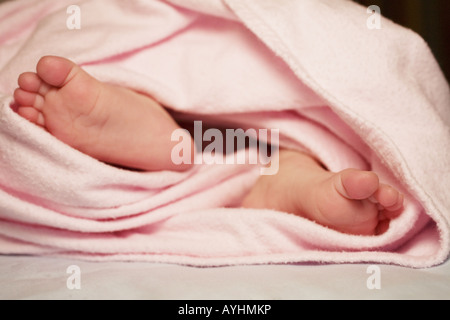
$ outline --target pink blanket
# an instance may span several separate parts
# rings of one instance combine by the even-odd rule
[[[323,263],[363,262],[388,263],[411,267],[430,267],[444,262],[448,258],[450,241],[450,96],[448,84],[425,43],[416,34],[381,18],[381,29],[368,29],[366,8],[344,0],[212,0],[129,1],[18,0],[0,5],[0,254],[45,254],[95,260],[136,260],[206,266],[245,264],[314,262]],[[139,173],[108,166],[71,148],[17,115],[10,108],[19,73],[32,70],[43,55],[58,55],[72,59],[98,79],[127,86],[150,94],[175,111],[198,120],[229,121],[247,128],[280,128],[280,145],[311,151],[333,171],[351,167],[373,170],[386,182],[394,185],[406,194],[404,213],[392,222],[388,231],[380,236],[352,236],[328,229],[305,219],[281,212],[243,209],[237,206],[259,175],[259,167],[254,165],[199,165],[186,173],[164,172]]]

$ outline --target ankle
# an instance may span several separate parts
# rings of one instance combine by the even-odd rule
[[[299,151],[288,149],[281,149],[279,155],[280,166],[287,166],[289,167],[294,166],[298,168],[300,166],[308,169],[309,170],[326,171],[325,167],[313,156],[309,154]]]

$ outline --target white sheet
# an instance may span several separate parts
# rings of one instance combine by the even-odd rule
[[[236,300],[247,299],[251,300],[298,299],[439,299],[446,300],[450,298],[450,262],[434,268],[418,270],[386,265],[379,265],[381,289],[368,289],[367,282],[370,276],[372,281],[376,273],[367,273],[369,265],[363,264],[345,265],[276,265],[242,266],[219,268],[196,268],[162,264],[113,262],[99,263],[51,258],[15,256],[0,256],[0,299],[142,299],[195,300],[201,299]],[[80,277],[81,289],[68,290],[67,280],[72,274],[67,274],[67,268],[73,264],[80,268]],[[368,281],[373,285],[377,282]]]

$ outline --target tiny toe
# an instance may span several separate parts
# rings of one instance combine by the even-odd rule
[[[402,195],[394,188],[388,185],[382,184],[374,194],[373,196],[378,202],[381,205],[385,208],[395,208],[399,203],[403,203]]]
[[[19,88],[14,91],[14,98],[17,104],[18,103],[20,105],[31,106],[33,105],[37,95],[36,93],[29,92],[24,90],[20,88]]]
[[[400,194],[398,202],[394,205],[390,207],[386,207],[383,211],[383,215],[388,219],[394,219],[401,215],[402,211],[403,213],[404,198],[403,194]]]
[[[36,73],[28,72],[20,75],[18,81],[19,87],[23,90],[34,93],[37,93],[43,96],[45,96],[52,87],[43,81]]]
[[[390,220],[388,219],[386,220],[381,220],[377,226],[375,230],[375,235],[380,235],[386,232],[389,228]]]
[[[391,220],[392,220],[398,217],[402,214],[403,210],[404,209],[401,209],[393,211],[391,210],[383,210],[383,214],[386,219]]]
[[[379,181],[378,177],[375,173],[368,171],[364,171],[353,169],[348,169],[341,172],[336,180],[335,186],[337,191],[343,196],[349,199],[357,200],[361,200],[370,198],[375,192],[379,186]]]
[[[396,203],[394,205],[386,207],[387,210],[392,211],[396,211],[402,209],[404,204],[404,195],[400,193],[399,194],[398,199]]]
[[[16,103],[22,106],[32,106],[41,111],[44,103],[44,99],[41,95],[18,88],[14,92],[14,98]]]
[[[26,91],[35,93],[39,92],[40,87],[42,83],[42,81],[36,73],[28,72],[21,74],[18,79],[18,84],[20,88]]]
[[[19,115],[31,122],[43,127],[45,126],[45,121],[42,113],[37,110],[33,107],[20,107],[17,112]]]

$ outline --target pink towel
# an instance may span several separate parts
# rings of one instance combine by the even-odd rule
[[[66,256],[94,260],[136,260],[206,266],[245,264],[316,262],[323,263],[365,262],[388,263],[411,267],[430,267],[444,262],[449,255],[450,189],[450,99],[449,86],[426,44],[415,34],[383,18],[380,29],[368,29],[366,8],[345,0],[211,0],[129,1],[19,0],[0,5],[0,253]],[[67,146],[43,130],[21,118],[11,110],[12,95],[19,73],[32,70],[43,55],[59,55],[73,60],[98,79],[146,92],[177,112],[198,120],[231,121],[247,128],[280,128],[280,145],[307,150],[314,154],[333,171],[350,167],[371,170],[406,194],[404,213],[392,222],[388,231],[380,236],[356,236],[339,233],[302,218],[281,212],[243,209],[237,206],[259,176],[259,167],[254,165],[198,165],[189,172],[132,172],[106,165]],[[79,29],[69,27],[74,11],[66,10],[73,5],[80,10]]]

